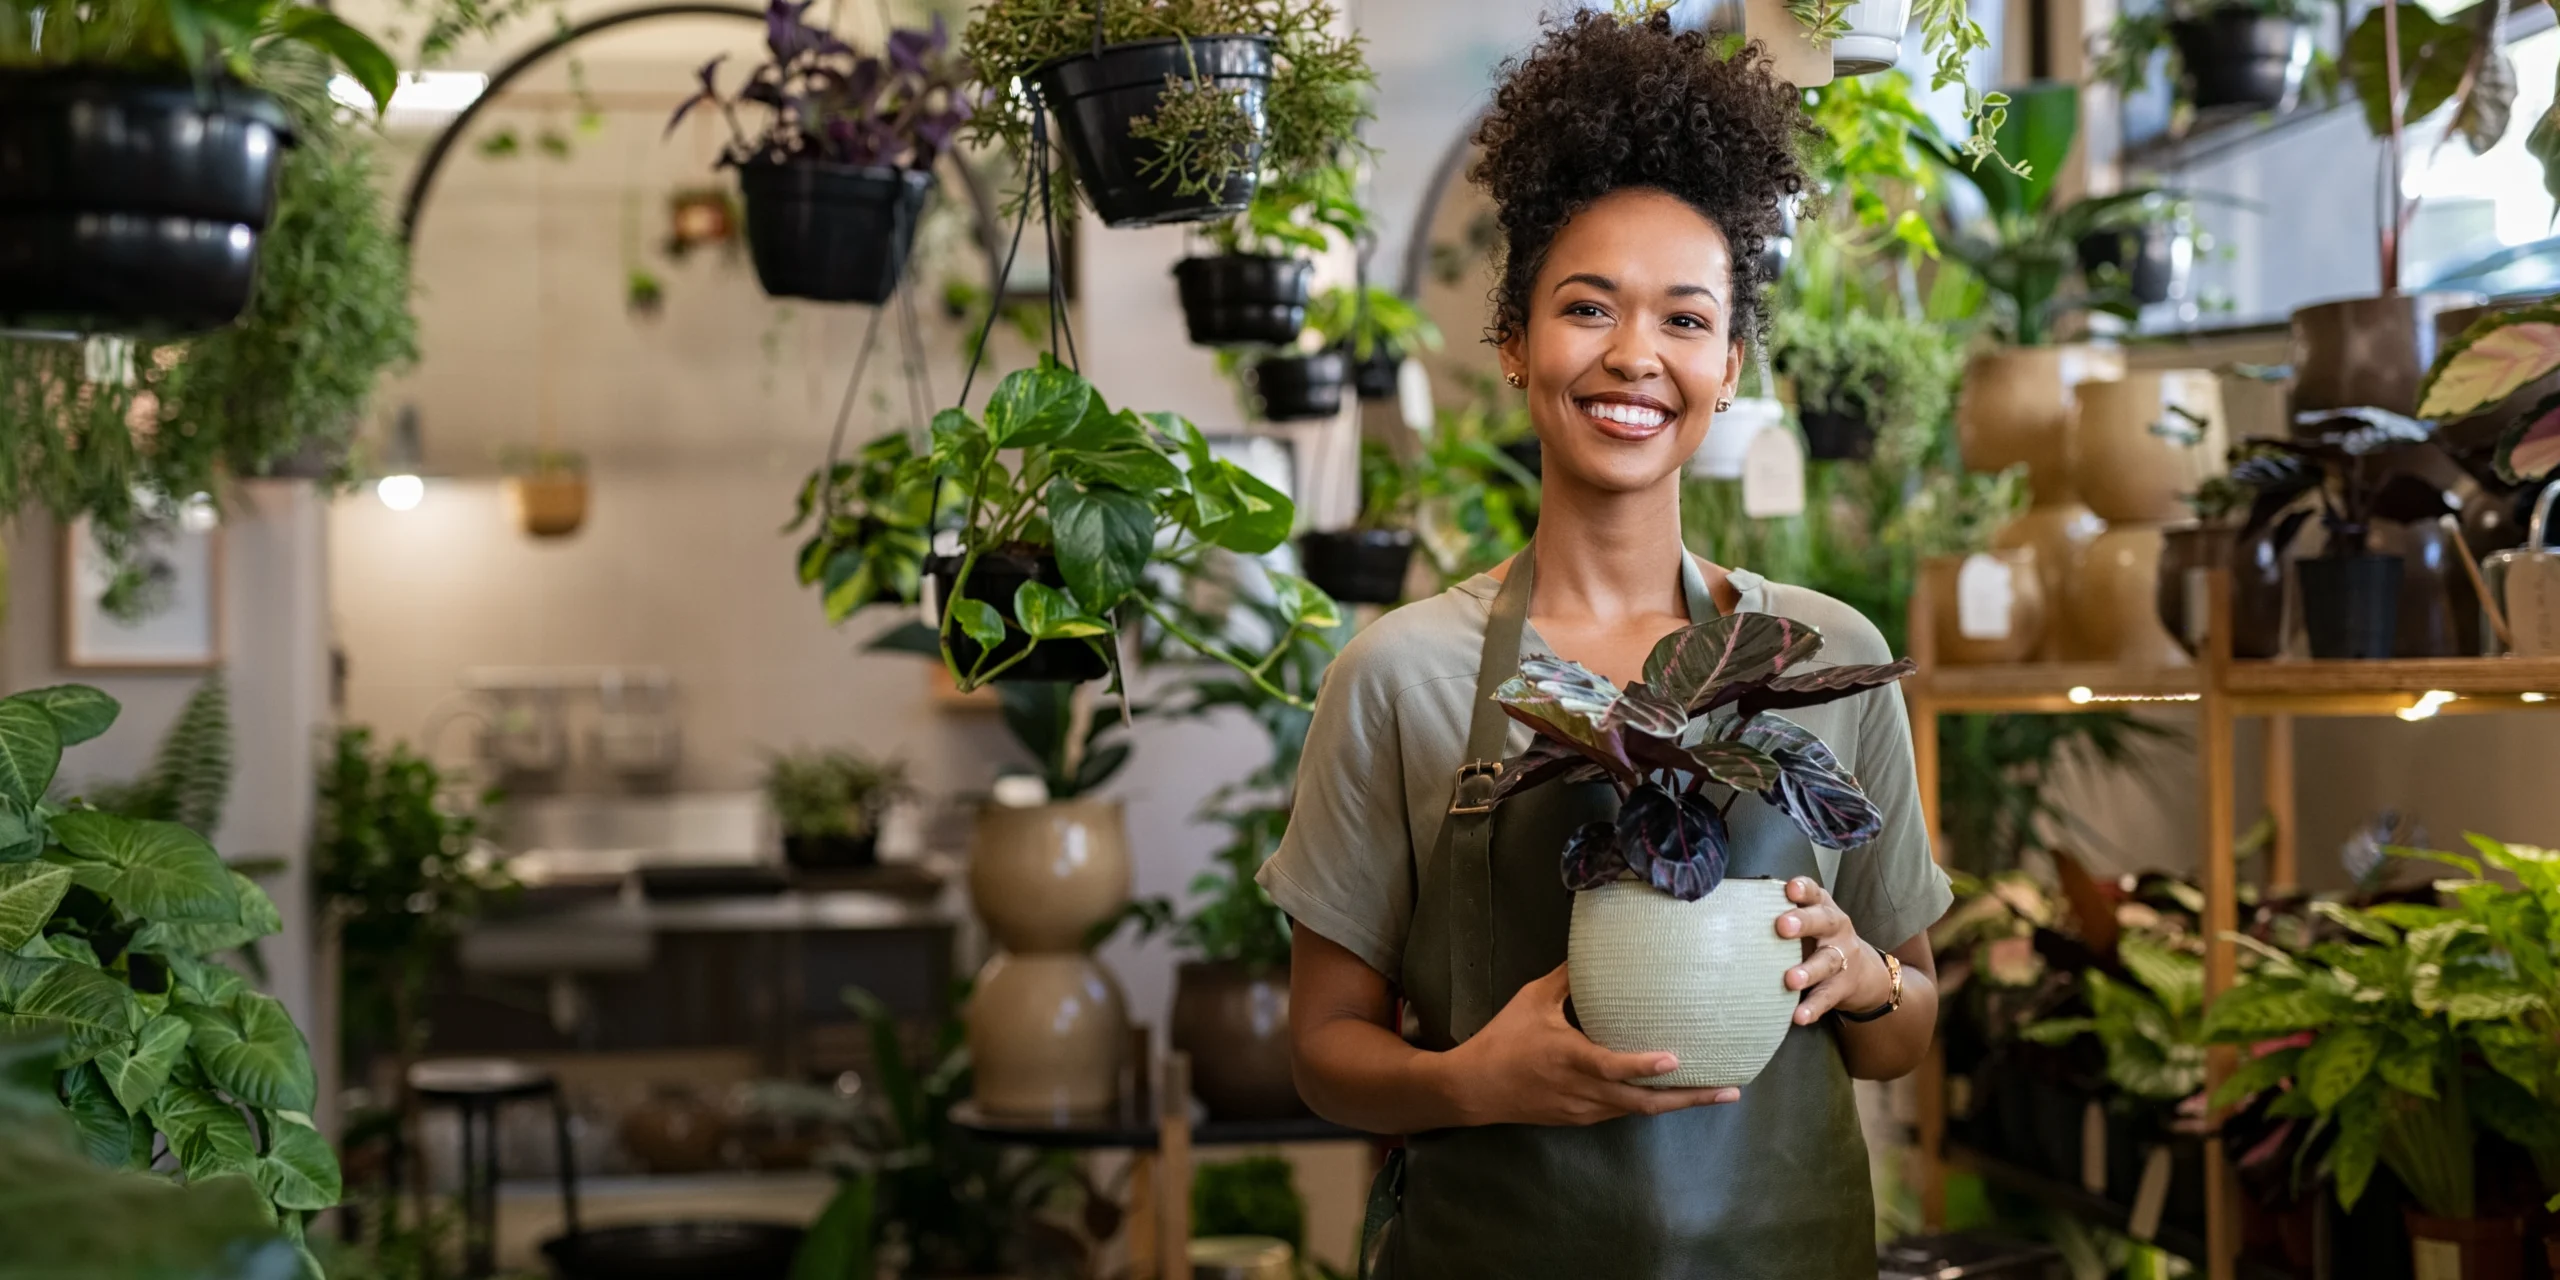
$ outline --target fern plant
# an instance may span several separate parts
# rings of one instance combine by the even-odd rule
[[[210,839],[221,821],[233,774],[233,748],[226,681],[218,671],[199,684],[162,741],[147,773],[130,783],[90,787],[88,799],[97,809],[131,818],[177,823]]]

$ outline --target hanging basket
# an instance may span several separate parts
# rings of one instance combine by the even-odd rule
[[[1048,64],[1032,75],[1042,99],[1054,114],[1077,180],[1105,224],[1116,228],[1216,220],[1245,211],[1255,191],[1273,64],[1270,38],[1252,34],[1141,41],[1115,45]],[[1171,82],[1204,78],[1229,95],[1253,123],[1256,141],[1219,188],[1206,194],[1177,192],[1172,176],[1154,172],[1160,146],[1130,135],[1131,121],[1154,114]]]
[[[989,604],[1010,623],[1015,619],[1014,598],[1023,583],[1036,580],[1064,591],[1066,582],[1054,555],[1007,552],[984,552],[970,571],[963,597]],[[997,683],[1065,682],[1080,683],[1107,677],[1110,668],[1100,653],[1084,640],[1051,640],[1032,645],[1030,656],[994,677]],[[961,565],[963,557],[936,555],[925,560],[927,621],[938,626],[941,621],[940,605]],[[976,670],[983,649],[954,624],[947,633],[953,659],[960,673]],[[1028,643],[1019,632],[1010,630],[994,651],[988,665],[1009,660]]]
[[[2084,273],[2094,277],[2109,269],[2122,275],[2123,283],[2135,302],[2148,307],[2184,295],[2193,253],[2192,237],[2177,223],[2162,221],[2141,226],[2102,230],[2082,237],[2075,248]]]
[[[1864,413],[1799,409],[1799,421],[1805,439],[1807,459],[1822,461],[1864,461],[1872,455],[1876,434],[1875,426]]]
[[[1233,254],[1182,259],[1172,268],[1191,341],[1200,346],[1285,345],[1296,340],[1305,323],[1310,297],[1313,264],[1301,259],[1264,255]]]
[[[1401,600],[1417,538],[1411,529],[1355,529],[1340,531],[1307,533],[1299,539],[1303,575],[1338,602],[1349,604],[1393,604]]]
[[[740,174],[751,254],[761,287],[769,296],[825,302],[883,303],[893,295],[934,180],[932,172],[885,166],[853,166],[811,161],[743,164]]]
[[[588,509],[588,484],[585,475],[573,472],[557,472],[513,477],[509,485],[520,525],[526,534],[539,539],[558,539],[573,535],[583,524]]]
[[[2283,110],[2294,104],[2310,61],[2311,43],[2309,28],[2289,18],[2259,12],[2242,4],[2214,8],[2197,18],[2173,22],[2169,30],[2179,52],[2184,85],[2197,110],[2224,108]]]
[[[209,86],[96,72],[0,70],[0,327],[169,335],[219,328],[236,320],[250,301],[260,240],[274,212],[279,171],[290,135],[285,114],[269,96],[230,83]]]
[[[1341,412],[1348,375],[1347,361],[1338,349],[1309,354],[1288,354],[1269,356],[1253,365],[1249,376],[1264,420],[1278,422],[1325,418]]]
[[[1381,401],[1395,399],[1399,393],[1400,377],[1404,356],[1394,345],[1381,341],[1372,343],[1370,354],[1364,358],[1351,357],[1346,349],[1343,354],[1351,361],[1351,375],[1355,392],[1361,401]]]

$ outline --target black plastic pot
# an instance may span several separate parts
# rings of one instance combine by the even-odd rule
[[[1401,600],[1417,538],[1408,529],[1357,529],[1331,532],[1310,532],[1299,539],[1303,575],[1338,602],[1361,604],[1392,604]]]
[[[2394,656],[2403,565],[2397,556],[2365,555],[2350,557],[2300,559],[2296,566],[2306,631],[2313,657],[2328,659],[2385,659]]]
[[[1499,446],[1499,451],[1520,467],[1533,479],[1540,478],[1542,474],[1542,443],[1538,437],[1529,435]]]
[[[1126,227],[1212,220],[1244,211],[1254,192],[1272,65],[1271,41],[1261,35],[1227,35],[1131,42],[1050,63],[1032,75],[1043,101],[1054,114],[1077,180],[1107,226]],[[1179,193],[1171,177],[1152,171],[1161,148],[1131,135],[1129,122],[1156,112],[1170,80],[1191,81],[1205,78],[1230,95],[1255,124],[1256,141],[1221,187],[1210,194]]]
[[[2161,222],[2096,232],[2082,238],[2075,248],[2084,273],[2094,278],[2109,267],[2120,273],[2134,300],[2146,306],[2183,295],[2192,254],[2192,239],[2177,222]]]
[[[1295,341],[1303,327],[1309,302],[1312,264],[1305,260],[1265,255],[1222,255],[1179,260],[1172,270],[1192,343],[1205,346],[1282,345]]]
[[[1347,360],[1337,349],[1311,354],[1275,355],[1253,364],[1249,376],[1264,419],[1274,422],[1324,418],[1341,412],[1348,375]]]
[[[2198,18],[2171,23],[2171,35],[2178,49],[2189,98],[2198,110],[2231,107],[2282,109],[2295,102],[2309,58],[2308,30],[2296,21],[2233,5],[2214,9]]]
[[[782,844],[785,860],[793,867],[805,870],[837,870],[878,866],[876,835],[812,835],[785,833]]]
[[[1023,583],[1036,580],[1063,591],[1065,583],[1055,556],[993,552],[982,555],[970,572],[963,596],[990,604],[1009,621],[1014,617],[1013,600]],[[1078,639],[1045,641],[1031,647],[1030,655],[995,678],[1000,682],[1055,682],[1078,683],[1103,678],[1110,670],[1105,660],[1087,641]],[[963,562],[960,556],[934,556],[927,558],[925,573],[934,602],[948,599],[948,586]],[[964,672],[975,667],[983,650],[955,624],[948,631],[953,656]],[[1010,631],[994,650],[989,665],[1004,662],[1023,650],[1028,641],[1018,632]]]
[[[1351,357],[1351,371],[1354,390],[1359,399],[1365,401],[1392,400],[1398,396],[1401,370],[1404,359],[1404,353],[1386,342],[1374,342],[1368,357]]]
[[[812,161],[746,164],[740,168],[747,237],[759,282],[767,295],[825,302],[883,303],[894,293],[935,176],[930,172],[885,166],[859,167]]]
[[[1800,410],[1799,421],[1806,441],[1808,458],[1814,460],[1839,461],[1863,461],[1871,456],[1875,440],[1875,429],[1864,414],[1832,411]]]
[[[250,302],[260,240],[274,213],[278,176],[290,138],[286,116],[270,97],[235,85],[210,86],[96,73],[0,70],[0,327],[168,335],[218,328],[235,320]]]
[[[543,1241],[541,1249],[559,1280],[786,1280],[805,1233],[802,1228],[778,1223],[707,1220],[606,1227]]]

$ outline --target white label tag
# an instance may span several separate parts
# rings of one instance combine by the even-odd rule
[[[2172,1155],[2168,1146],[2150,1147],[2126,1230],[2127,1234],[2137,1240],[2148,1242],[2156,1236],[2164,1210],[2172,1173]]]
[[[1408,358],[1402,362],[1398,370],[1397,393],[1400,416],[1408,429],[1427,434],[1435,422],[1434,403],[1429,373],[1421,360]]]
[[[2463,1280],[2463,1250],[2457,1242],[2413,1237],[2414,1280]]]
[[[2507,563],[2503,585],[2504,603],[2515,652],[2522,656],[2560,656],[2560,554],[2519,557]]]
[[[1979,553],[1968,556],[1958,571],[1958,619],[1960,636],[1970,640],[2005,640],[2012,634],[2015,591],[2012,565],[1990,554]]]
[[[1742,480],[1744,514],[1751,518],[1771,518],[1800,515],[1805,509],[1805,464],[1801,446],[1794,431],[1761,430],[1754,435],[1746,450]]]
[[[135,384],[134,343],[129,337],[118,335],[91,335],[85,339],[83,348],[84,378],[89,384],[128,387]]]
[[[2204,645],[2210,625],[2210,568],[2195,565],[2184,570],[2184,640],[2199,649]]]
[[[2083,1188],[2092,1194],[2102,1195],[2106,1192],[2107,1150],[2107,1129],[2104,1107],[2093,1099],[2085,1106],[2082,1121],[2082,1155],[2080,1176]]]

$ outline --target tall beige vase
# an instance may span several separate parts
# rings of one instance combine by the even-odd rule
[[[2157,603],[2165,525],[2146,522],[2110,523],[2086,549],[2066,594],[2066,621],[2074,637],[2073,656],[2078,660],[2112,662],[2132,667],[2185,667],[2192,659],[2162,623]]]
[[[998,951],[978,975],[966,1018],[978,1107],[993,1115],[1055,1119],[1109,1112],[1116,1103],[1129,1032],[1125,1000],[1113,978],[1083,950],[1086,932],[1118,911],[1131,891],[1131,866],[1122,811],[1118,803],[1079,799],[1026,808],[989,805],[980,811],[972,847],[968,887]]]
[[[2084,505],[2066,495],[2061,501],[2041,502],[1996,531],[1990,540],[1993,551],[2030,550],[2046,608],[2046,623],[2031,656],[2038,661],[2074,660],[2083,656],[2074,628],[2062,623],[2063,604],[2086,551],[2106,529],[2104,523]]]
[[[2038,504],[2066,502],[2070,481],[2070,421],[2076,388],[2083,382],[2121,376],[2124,362],[2120,351],[2080,346],[1999,347],[1978,352],[1967,361],[1959,391],[1956,413],[1960,450],[1967,469],[1991,473],[2024,463]]]
[[[2077,411],[2071,418],[2073,483],[2079,498],[2106,522],[2172,522],[2189,514],[2183,499],[2220,469],[2228,436],[2219,375],[2207,369],[2135,370],[2118,379],[2085,383],[2076,390]]]

